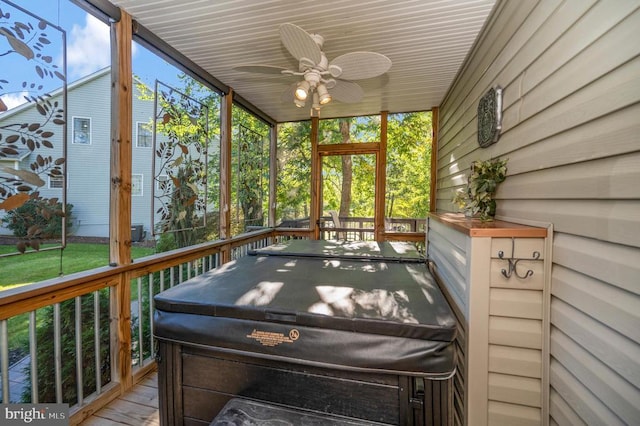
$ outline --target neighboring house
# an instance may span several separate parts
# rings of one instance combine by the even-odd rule
[[[550,424],[593,425],[639,424],[640,395],[640,202],[640,42],[640,13],[638,2],[544,1],[499,1],[486,27],[440,107],[438,155],[438,211],[453,211],[451,200],[455,189],[465,181],[463,172],[473,160],[501,157],[508,158],[508,177],[498,190],[498,216],[554,224],[551,280],[550,341],[550,387],[540,398],[550,398]],[[478,99],[491,87],[498,85],[504,88],[502,134],[497,143],[483,150],[476,141]]]
[[[70,234],[78,236],[109,237],[109,189],[111,122],[111,81],[110,68],[107,67],[68,85],[67,106],[67,202],[73,205],[74,224]],[[142,225],[147,237],[151,236],[152,170],[153,153],[152,130],[149,125],[154,114],[154,102],[150,100],[140,100],[137,88],[133,95],[132,174],[132,225]],[[0,165],[15,169],[28,167],[39,153],[57,158],[62,156],[62,131],[58,131],[51,140],[55,149],[31,153],[27,150],[5,158],[0,158]],[[12,122],[27,122],[43,118],[35,110],[35,105],[26,103],[0,115],[0,125]],[[42,197],[62,199],[62,180],[47,178],[44,186],[38,189]],[[62,89],[52,92],[52,100],[62,100]],[[12,234],[9,229],[0,226],[0,234]]]

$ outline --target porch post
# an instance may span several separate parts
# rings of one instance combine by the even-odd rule
[[[132,20],[130,15],[122,11],[120,20],[111,24],[112,66],[111,136],[110,205],[109,217],[110,243],[110,264],[123,265],[131,263],[131,184],[132,150],[131,140],[132,130],[132,67],[131,62]],[[131,371],[131,323],[130,300],[130,273],[122,273],[118,282],[110,291],[111,310],[110,315],[113,322],[111,329],[111,358],[114,363],[112,370],[112,377],[120,383],[120,394],[132,387],[133,381]]]
[[[232,149],[231,145],[232,141],[232,118],[233,96],[233,89],[230,88],[228,93],[223,97],[221,109],[220,165],[220,239],[229,239],[231,236],[231,173]],[[222,258],[222,263],[226,263],[231,260],[231,256],[230,249],[226,249],[221,252]]]
[[[268,221],[268,227],[275,227],[276,223],[277,191],[276,193],[277,177],[277,125],[272,125],[270,128],[270,148],[269,187],[269,198]]]
[[[387,149],[387,134],[388,112],[382,110],[380,124],[380,144],[377,153],[375,187],[375,212],[374,217],[375,239],[379,242],[384,241],[385,225],[385,206],[386,184],[386,169],[387,159],[386,155]]]

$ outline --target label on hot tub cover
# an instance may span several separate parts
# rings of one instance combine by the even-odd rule
[[[291,329],[287,335],[277,332],[264,331],[256,329],[254,329],[251,334],[245,336],[258,342],[264,346],[274,347],[279,345],[283,343],[292,343],[298,339],[300,332],[296,329]]]

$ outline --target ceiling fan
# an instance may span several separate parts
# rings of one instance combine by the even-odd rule
[[[347,103],[355,103],[360,101],[364,94],[362,88],[351,80],[358,80],[376,77],[388,71],[391,66],[391,61],[384,55],[373,52],[354,52],[341,55],[329,62],[325,54],[322,50],[324,39],[320,34],[310,34],[294,24],[286,23],[279,26],[281,41],[290,54],[298,60],[298,71],[280,67],[267,65],[241,65],[233,68],[237,71],[277,75],[288,77],[299,77],[299,81],[291,85],[282,95],[282,99],[287,102],[293,101],[297,107],[304,107],[308,99],[312,100],[311,116],[319,116],[320,107],[334,100]]]

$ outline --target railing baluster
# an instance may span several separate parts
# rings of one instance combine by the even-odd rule
[[[100,304],[100,290],[93,292],[94,298],[94,341],[95,363],[95,370],[96,392],[99,395],[101,392],[101,355],[100,346],[101,334],[100,319],[101,315]]]
[[[82,343],[82,310],[81,297],[77,296],[75,299],[75,334],[76,368],[76,384],[78,403],[81,406],[83,402],[83,362]]]
[[[160,292],[163,292],[165,289],[164,285],[165,273],[165,269],[161,269],[163,270],[160,270]]]
[[[141,277],[137,279],[138,295],[138,304],[137,308],[138,312],[138,366],[142,367],[143,353],[143,328],[142,305],[142,279]]]
[[[154,294],[153,290],[154,284],[154,274],[150,272],[148,276],[149,282],[149,322],[150,326],[149,331],[150,357],[153,357],[153,320],[154,302],[153,298]]]
[[[36,311],[29,311],[29,347],[30,357],[31,379],[31,403],[36,404],[39,402],[38,381],[38,372],[37,349]]]
[[[183,281],[183,264],[182,262],[179,266],[179,271],[178,284],[182,283]]]
[[[61,334],[60,311],[60,303],[55,303],[53,311],[54,333],[54,366],[56,398],[56,403],[62,403],[62,359],[61,354],[62,350],[61,345]]]
[[[3,319],[0,323],[0,355],[1,359],[0,366],[0,373],[2,377],[2,403],[7,405],[10,401],[9,392],[9,381],[8,338],[8,326],[7,328],[8,321]]]
[[[172,266],[170,268],[170,287],[173,287],[175,283],[175,268],[176,267]]]

